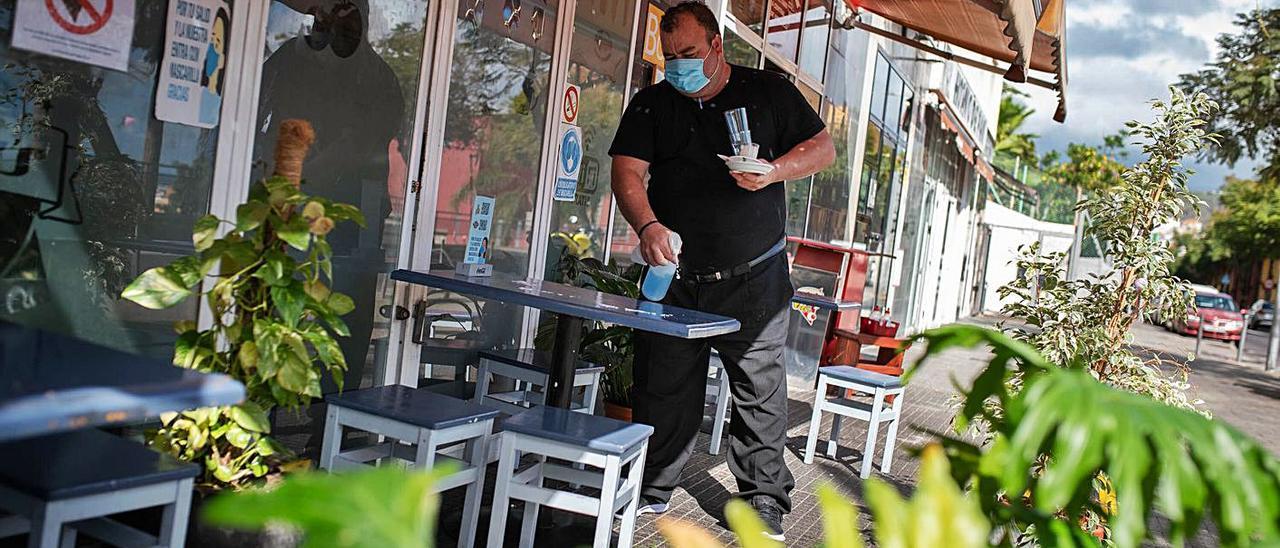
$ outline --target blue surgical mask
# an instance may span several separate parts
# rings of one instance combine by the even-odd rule
[[[707,86],[711,80],[703,70],[706,60],[710,55],[709,51],[707,57],[699,59],[674,59],[665,62],[665,78],[678,91],[687,95],[695,94]],[[718,74],[719,66],[713,72],[712,77]]]

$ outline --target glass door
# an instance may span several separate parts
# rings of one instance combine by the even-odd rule
[[[424,51],[429,3],[417,0],[273,0],[268,12],[253,157],[253,178],[261,178],[273,172],[273,155],[280,122],[293,118],[308,120],[317,136],[303,167],[303,191],[359,207],[368,223],[366,228],[342,224],[327,236],[334,252],[333,288],[352,297],[356,308],[344,317],[351,335],[338,340],[348,365],[344,385],[346,389],[373,385],[380,376],[380,368],[389,363],[395,288],[388,275],[400,261],[400,244],[411,171],[412,144],[416,137],[417,101]],[[310,428],[298,428],[296,435],[309,431],[308,447],[319,444],[318,426],[324,421],[312,413]],[[332,378],[321,382],[326,392],[337,390]]]
[[[581,130],[583,149],[576,190],[572,199],[557,199],[551,203],[550,238],[546,259],[545,279],[562,282],[558,266],[564,257],[604,259],[612,206],[609,149],[623,111],[630,58],[630,43],[636,11],[631,3],[614,0],[579,0],[576,7],[566,82],[577,87],[576,104],[563,107],[574,110],[574,124]]]
[[[531,254],[547,124],[557,122],[559,117],[549,117],[552,60],[559,3],[555,0],[451,0],[452,15],[443,12],[439,32],[452,38],[435,53],[440,62],[448,61],[448,82],[433,93],[439,126],[430,125],[428,140],[424,178],[434,201],[433,223],[420,223],[416,239],[430,238],[430,264],[414,266],[453,270],[465,257],[473,204],[478,196],[493,198],[493,217],[485,252],[496,273],[520,277],[529,275],[532,261],[543,259]],[[473,299],[469,296],[439,291],[426,291],[417,301],[420,330],[413,346],[406,337],[405,367],[414,369],[410,354],[420,351],[422,367],[418,372],[402,371],[400,381],[422,385],[457,377],[465,365],[451,349],[462,348],[464,354],[478,349],[512,347],[519,340],[525,315],[522,307]]]

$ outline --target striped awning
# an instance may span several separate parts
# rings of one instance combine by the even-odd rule
[[[1054,119],[1060,122],[1065,119],[1065,93],[1066,81],[1064,0],[845,0],[854,10],[865,10],[932,38],[1008,64],[1003,70],[1005,79],[1015,82],[1030,82],[1055,89],[1059,96],[1059,104]],[[1034,77],[1033,72],[1045,73],[1051,80]]]

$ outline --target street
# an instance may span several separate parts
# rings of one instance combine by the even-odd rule
[[[1235,363],[1236,349],[1235,344],[1207,339],[1203,341],[1200,358],[1191,362],[1190,382],[1195,395],[1202,400],[1215,417],[1228,423],[1256,439],[1273,454],[1280,453],[1280,374],[1263,372],[1268,332],[1261,330],[1251,330],[1247,336],[1243,363]],[[1133,329],[1134,345],[1155,352],[1162,352],[1169,356],[1184,357],[1194,352],[1196,337],[1173,334],[1157,326],[1143,324]]]

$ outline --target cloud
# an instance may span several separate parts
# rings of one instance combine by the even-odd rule
[[[1067,58],[1070,78],[1067,88],[1067,119],[1064,125],[1050,120],[1057,101],[1055,92],[1024,86],[1031,94],[1030,103],[1038,112],[1027,121],[1026,130],[1040,135],[1039,148],[1044,151],[1065,149],[1068,143],[1100,144],[1104,135],[1116,133],[1129,120],[1150,120],[1152,116],[1148,103],[1151,99],[1168,97],[1168,85],[1176,82],[1180,74],[1195,71],[1211,60],[1216,52],[1215,36],[1233,30],[1234,14],[1255,8],[1280,7],[1280,0],[1082,0],[1068,3]],[[1227,174],[1252,176],[1258,163],[1248,160],[1231,167],[1192,160],[1187,164],[1198,172],[1190,181],[1192,188],[1202,190],[1218,188]],[[1131,147],[1131,160],[1140,157],[1139,149]]]
[[[1137,20],[1128,25],[1107,27],[1091,25],[1084,25],[1073,29],[1069,28],[1068,45],[1069,60],[1073,57],[1099,57],[1106,56],[1131,58],[1158,52],[1164,52],[1188,58],[1205,59],[1209,58],[1209,47],[1199,38],[1185,34],[1181,30],[1170,25],[1155,24],[1148,20]]]

